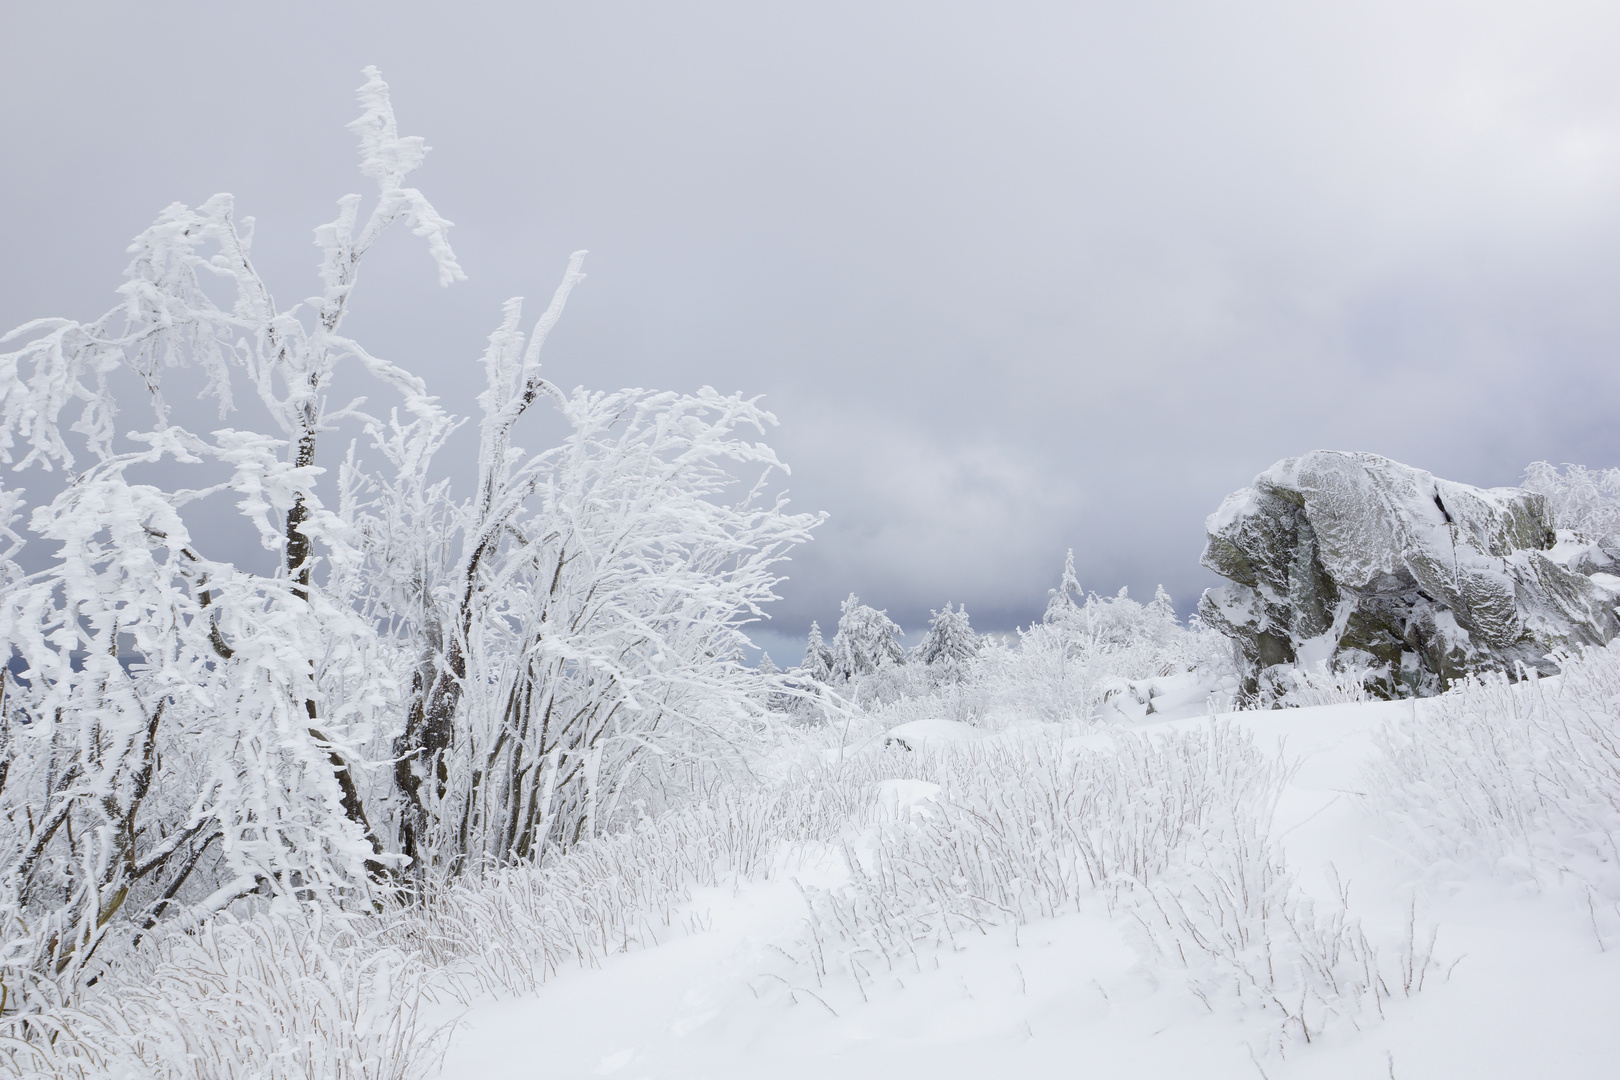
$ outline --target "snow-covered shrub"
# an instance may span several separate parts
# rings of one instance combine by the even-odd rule
[[[1133,894],[1131,912],[1152,951],[1162,960],[1185,968],[1189,989],[1212,1011],[1232,1004],[1270,1019],[1271,1042],[1265,1048],[1281,1049],[1292,1037],[1311,1041],[1339,1020],[1356,1025],[1369,1013],[1383,1014],[1383,1003],[1398,988],[1405,997],[1419,992],[1434,961],[1435,928],[1421,938],[1414,906],[1408,934],[1391,963],[1382,958],[1350,910],[1347,886],[1324,903],[1302,892],[1269,833],[1269,810],[1259,813],[1229,798],[1216,812],[1216,826],[1192,838],[1173,866]],[[1272,804],[1281,790],[1256,777]],[[1228,807],[1241,811],[1227,817]]]
[[[760,494],[779,463],[767,447],[750,439],[774,419],[754,401],[704,390],[692,395],[641,391],[559,394],[539,375],[536,349],[545,320],[524,351],[514,304],[486,359],[493,389],[486,394],[478,497],[424,514],[443,524],[429,537],[417,522],[390,518],[398,499],[378,497],[355,512],[372,544],[377,609],[390,611],[392,631],[417,668],[394,776],[406,803],[401,824],[405,855],[457,866],[488,859],[504,862],[529,858],[547,842],[569,844],[591,835],[638,798],[659,809],[684,764],[730,760],[765,728],[768,695],[783,685],[741,662],[746,626],[774,596],[775,563],[817,523]],[[527,400],[551,400],[572,430],[558,447],[522,459],[506,448],[507,431]],[[743,470],[757,470],[758,481],[728,498]],[[427,459],[391,451],[391,457],[424,472]]]
[[[1511,682],[1503,675],[1475,676],[1380,731],[1380,756],[1370,767],[1368,803],[1382,819],[1394,822],[1404,841],[1425,860],[1546,881],[1572,876],[1589,890],[1594,924],[1607,911],[1599,937],[1615,935],[1620,906],[1620,645],[1559,656],[1560,676]]]
[[[1524,489],[1544,495],[1557,528],[1575,531],[1591,542],[1620,534],[1620,468],[1591,470],[1579,465],[1566,465],[1562,471],[1545,461],[1532,463],[1525,471]]]
[[[1294,708],[1362,702],[1375,699],[1368,687],[1369,682],[1380,674],[1375,670],[1346,663],[1342,660],[1331,667],[1326,661],[1320,661],[1313,670],[1300,665],[1289,667],[1278,666],[1261,673],[1255,704],[1262,708]]]

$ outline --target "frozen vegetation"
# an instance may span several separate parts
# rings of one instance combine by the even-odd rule
[[[849,1075],[1611,1076],[1620,1053],[1611,1013],[1620,981],[1620,663],[1609,569],[1620,556],[1620,474],[1531,466],[1525,488],[1480,492],[1368,455],[1313,455],[1279,464],[1212,516],[1210,560],[1234,582],[1184,622],[1162,590],[1150,602],[1083,591],[1069,559],[1040,619],[1010,636],[976,634],[965,609],[946,602],[909,650],[888,615],[850,595],[829,638],[813,626],[800,664],[744,663],[748,624],[769,610],[781,561],[820,521],[787,508],[759,402],[713,392],[565,391],[541,374],[541,347],[583,272],[576,254],[549,306],[526,331],[521,301],[509,301],[484,354],[476,475],[467,486],[433,461],[460,429],[419,379],[341,333],[363,255],[395,223],[423,238],[445,284],[460,277],[446,222],[406,180],[426,147],[398,133],[384,82],[371,70],[355,129],[375,198],[346,197],[318,239],[321,295],[281,311],[250,261],[251,227],[226,196],[168,210],[134,242],[119,305],[95,322],[43,319],[10,334],[0,364],[1,626],[11,654],[0,679],[0,1067],[17,1076],[164,1078]],[[198,515],[234,512],[250,523],[263,554],[209,551],[192,539]],[[372,380],[387,411],[327,400],[340,367]],[[567,434],[538,453],[518,448],[527,413],[555,409]],[[170,401],[199,389],[225,425],[201,434]]]

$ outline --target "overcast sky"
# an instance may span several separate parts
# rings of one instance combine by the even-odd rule
[[[507,296],[548,297],[572,249],[589,248],[588,275],[548,347],[550,377],[565,385],[715,388],[765,394],[796,507],[831,513],[815,542],[797,555],[767,643],[791,655],[812,617],[829,627],[850,590],[915,629],[945,600],[966,601],[978,629],[1006,629],[1037,616],[1071,546],[1085,586],[1104,592],[1166,585],[1184,614],[1213,577],[1197,566],[1204,516],[1275,460],[1317,448],[1372,450],[1466,483],[1511,484],[1532,459],[1620,465],[1620,63],[1620,3],[943,3],[233,4],[12,4],[0,77],[0,325],[45,315],[91,318],[111,305],[128,241],[166,205],[229,190],[257,221],[256,259],[284,304],[316,292],[311,234],[344,192],[363,191],[348,122],[364,64],[381,66],[405,131],[435,148],[415,180],[446,218],[469,280],[442,291],[419,241],[399,233],[367,261],[349,331],[424,376],[455,411],[471,409],[476,360]]]

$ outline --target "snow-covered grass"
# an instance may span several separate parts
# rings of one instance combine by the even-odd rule
[[[897,815],[845,844],[851,881],[839,889],[805,889],[812,914],[798,952],[820,979],[837,971],[860,983],[899,966],[920,972],[927,952],[950,946],[958,936],[1003,923],[1018,925],[1095,905],[1134,922],[1147,949],[1167,967],[1185,969],[1191,989],[1211,1011],[1231,1005],[1271,1017],[1268,1043],[1299,1036],[1309,1040],[1335,1019],[1379,1010],[1391,983],[1412,992],[1416,982],[1380,972],[1380,958],[1339,895],[1319,911],[1296,884],[1270,834],[1273,811],[1289,774],[1287,762],[1260,749],[1244,728],[1223,720],[1149,735],[1117,730],[1103,741],[1066,739],[1049,731],[971,743],[937,754],[925,775],[936,785],[932,798],[908,815]]]
[[[422,907],[403,910],[388,931],[401,947],[416,946],[438,975],[440,987],[460,1002],[532,991],[567,966],[593,966],[610,955],[653,946],[682,930],[681,908],[695,890],[767,877],[781,845],[828,840],[870,812],[876,790],[830,773],[794,783],[720,792],[702,804],[643,821],[621,833],[580,847],[535,866],[498,868],[440,887]]]
[[[1370,805],[1398,826],[1400,837],[1438,874],[1483,870],[1526,882],[1576,882],[1583,889],[1593,931],[1603,946],[1620,940],[1620,645],[1563,657],[1560,676],[1512,683],[1496,674],[1468,680],[1448,694],[1414,709],[1407,723],[1386,727],[1380,739],[1382,753],[1370,771]]]
[[[1368,701],[1374,699],[1367,685],[1368,679],[1376,673],[1363,669],[1335,669],[1325,662],[1318,662],[1314,669],[1301,666],[1290,669],[1283,674],[1281,683],[1268,686],[1264,689],[1279,707],[1309,707]]]
[[[402,906],[376,917],[349,917],[336,927],[321,926],[318,908],[235,920],[225,915],[193,931],[171,931],[120,957],[113,974],[79,999],[39,1013],[0,1020],[0,1067],[23,1076],[86,1076],[271,1078],[308,1076],[404,1080],[433,1074],[442,1051],[444,1028],[419,1022],[422,1009],[439,1000],[466,1002],[533,991],[566,966],[591,966],[616,953],[655,945],[684,930],[681,907],[696,889],[763,878],[783,844],[829,839],[871,813],[879,791],[859,761],[829,768],[816,757],[781,783],[718,791],[712,798],[571,850],[535,866],[496,868],[436,886],[422,904]]]
[[[363,919],[330,925],[314,904],[301,913],[269,913],[242,920],[224,914],[188,932],[172,932],[127,952],[113,971],[79,999],[39,1013],[10,1017],[4,1022],[0,1064],[20,1076],[270,1080],[323,1077],[351,1080],[420,1080],[437,1072],[449,1027],[423,1021],[425,967],[419,951],[392,947]]]

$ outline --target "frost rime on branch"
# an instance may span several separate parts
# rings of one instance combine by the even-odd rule
[[[65,473],[62,489],[30,508],[20,487],[0,486],[0,631],[11,646],[12,667],[0,679],[0,918],[9,927],[0,972],[12,1010],[90,979],[109,954],[102,942],[146,932],[167,918],[204,919],[235,904],[365,906],[409,869],[419,883],[589,838],[630,809],[667,799],[676,770],[738,769],[740,746],[769,728],[763,701],[781,684],[739,664],[746,626],[774,596],[777,563],[817,522],[766,491],[785,468],[756,436],[775,420],[753,399],[713,392],[563,392],[540,375],[540,350],[581,273],[581,251],[526,341],[514,299],[486,351],[477,487],[463,499],[428,470],[457,427],[415,375],[342,334],[361,260],[396,221],[424,239],[444,285],[464,276],[448,242],[449,224],[407,179],[425,158],[424,141],[399,134],[385,82],[369,67],[354,130],[375,198],[342,197],[336,219],[316,229],[321,295],[282,311],[251,261],[252,219],[237,219],[230,195],[168,208],[134,242],[118,305],[94,322],[37,319],[4,338],[21,345],[0,357],[0,463]],[[200,545],[187,521],[227,499],[275,557],[275,570],[258,574]],[[270,430],[193,431],[173,422],[165,394],[190,378],[226,418],[245,384],[270,416]],[[355,362],[398,402],[385,417],[326,400],[343,362]],[[561,444],[533,455],[511,444],[519,422],[537,401],[559,410],[571,432]],[[119,386],[135,376],[153,407],[145,430],[118,431]],[[316,463],[322,435],[358,426],[333,483]],[[18,550],[35,539],[53,548],[47,569],[24,572]]]

